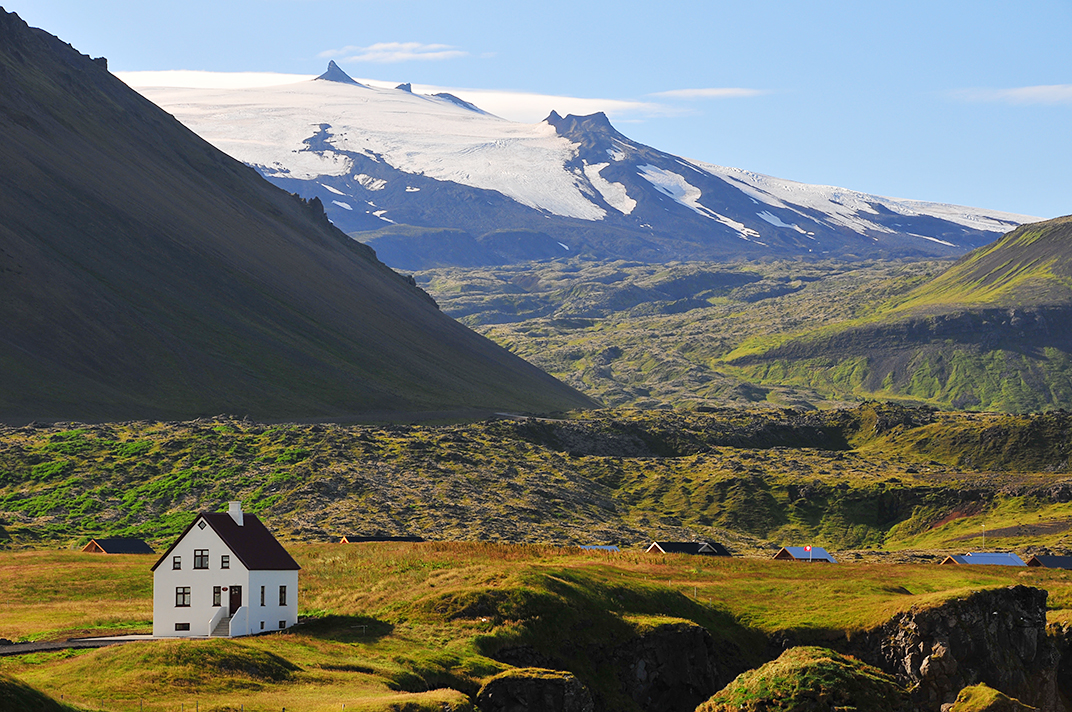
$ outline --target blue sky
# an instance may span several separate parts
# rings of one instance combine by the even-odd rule
[[[178,70],[319,74],[332,58],[354,77],[501,93],[496,113],[517,120],[537,121],[549,112],[605,110],[619,129],[633,139],[679,155],[809,183],[829,184],[882,195],[963,204],[1049,218],[1072,213],[1072,1],[931,2],[714,0],[669,3],[543,0],[539,2],[414,0],[141,0],[1,0],[3,7],[94,56],[107,56],[113,71]]]

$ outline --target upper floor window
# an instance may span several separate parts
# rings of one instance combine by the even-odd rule
[[[175,603],[176,607],[191,607],[191,587],[176,587],[176,592]]]
[[[229,555],[221,555],[221,569],[229,569],[229,565],[230,559]]]
[[[181,556],[175,555],[177,556],[173,556],[173,570],[181,570]]]
[[[261,585],[260,590],[260,604],[261,606],[265,606],[265,591],[266,587]]]
[[[279,588],[279,606],[287,606],[287,589],[285,585],[281,585]]]
[[[194,551],[194,558],[193,569],[209,569],[209,551],[206,549],[198,549]]]

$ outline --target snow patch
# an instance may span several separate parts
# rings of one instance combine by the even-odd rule
[[[639,175],[650,182],[658,191],[705,217],[715,220],[733,229],[744,239],[760,237],[759,233],[740,222],[719,214],[707,208],[698,202],[703,193],[699,189],[691,185],[680,175],[649,164],[638,167],[640,171]]]
[[[348,203],[341,201],[335,200],[330,201],[336,205],[348,211],[352,211],[354,209]]]
[[[624,160],[626,156],[625,152],[618,149],[613,148],[609,148],[605,150],[612,160],[617,161],[615,162]]]
[[[419,192],[421,189],[418,187],[406,186],[405,191],[405,192],[409,193],[414,192]]]
[[[322,183],[317,183],[322,187],[331,192],[337,195],[345,196],[347,194],[329,185]]]
[[[364,174],[355,174],[354,179],[367,190],[372,191],[376,191],[383,190],[387,184],[386,180],[374,178],[374,177]]]
[[[611,182],[603,178],[599,173],[611,164],[607,163],[591,164],[584,163],[584,173],[590,183],[600,194],[607,203],[623,214],[629,215],[637,205],[636,201],[628,196],[625,184]]]
[[[558,242],[558,244],[566,250],[569,251],[570,249],[567,245],[561,242]]]
[[[786,223],[769,211],[764,211],[756,214],[757,216],[769,223],[777,227],[793,229],[802,234],[809,235],[810,233],[801,228],[796,224],[790,224]]]
[[[740,190],[753,200],[766,205],[792,211],[808,222],[824,223],[833,227],[844,227],[860,234],[876,233],[895,234],[896,230],[876,222],[870,216],[878,215],[876,205],[905,217],[932,216],[970,228],[1003,233],[1023,223],[1036,221],[1040,218],[990,210],[873,195],[831,186],[805,184],[734,168],[728,168],[698,161],[691,161],[694,165]],[[822,213],[824,217],[819,218],[805,210]]]

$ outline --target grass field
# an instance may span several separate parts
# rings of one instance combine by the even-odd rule
[[[302,566],[299,606],[306,623],[284,633],[241,639],[134,643],[91,651],[65,651],[0,658],[0,673],[7,673],[67,703],[114,711],[191,709],[306,710],[420,710],[465,709],[483,681],[508,667],[492,657],[504,646],[528,645],[546,654],[558,653],[564,639],[579,645],[613,645],[651,627],[675,621],[691,621],[707,628],[722,648],[739,650],[751,668],[765,662],[763,640],[771,633],[785,632],[802,642],[821,644],[876,626],[894,613],[981,588],[1019,584],[1040,586],[1050,591],[1050,621],[1072,623],[1072,572],[1017,568],[887,564],[806,565],[757,559],[650,556],[636,550],[615,554],[545,546],[431,543],[301,544],[290,548]],[[151,557],[113,557],[52,551],[0,552],[0,580],[9,592],[0,621],[0,636],[15,639],[56,639],[83,632],[125,632],[145,630],[151,617]],[[585,678],[584,661],[575,659],[576,673]],[[613,688],[601,692],[613,701]]]

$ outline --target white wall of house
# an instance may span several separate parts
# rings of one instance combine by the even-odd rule
[[[252,634],[289,627],[297,622],[298,571],[260,571],[256,570],[249,573],[249,591],[247,621],[248,633]],[[285,587],[285,605],[280,605],[280,587]],[[263,605],[261,595],[262,587],[264,592]],[[238,634],[232,628],[232,635]]]
[[[153,635],[157,637],[175,637],[206,636],[210,634],[209,623],[220,607],[214,605],[213,590],[215,586],[221,586],[221,607],[228,607],[230,588],[236,585],[242,588],[243,605],[248,602],[249,572],[208,524],[202,530],[196,523],[154,572],[154,602]],[[176,606],[176,590],[179,586],[190,588],[189,606]],[[208,568],[194,569],[196,550],[208,550]],[[222,569],[222,556],[229,556],[229,568]],[[173,569],[173,557],[179,557],[180,569]],[[176,624],[189,624],[189,630],[176,630]]]

